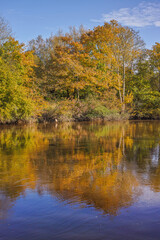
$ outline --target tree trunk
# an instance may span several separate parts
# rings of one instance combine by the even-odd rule
[[[122,110],[123,114],[125,110],[125,62],[123,59],[123,99]]]
[[[122,97],[121,92],[120,79],[119,70],[119,66],[117,72],[118,74],[118,78],[119,90],[119,94],[121,105],[122,103]]]
[[[77,99],[79,102],[79,89],[77,89]]]

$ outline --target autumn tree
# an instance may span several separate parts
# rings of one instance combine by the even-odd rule
[[[46,100],[50,100],[54,98],[54,96],[58,97],[58,96],[55,92],[55,65],[53,62],[53,57],[55,53],[55,49],[57,45],[60,45],[60,37],[62,36],[62,32],[60,30],[57,35],[53,36],[52,34],[48,39],[44,39],[39,35],[36,39],[32,39],[29,43],[28,46],[28,50],[33,52],[33,53],[35,57],[35,61],[36,67],[34,67],[34,71],[36,76],[37,85],[41,94],[44,98]]]
[[[154,80],[155,87],[160,93],[160,43],[156,42],[154,46],[153,44],[152,50],[149,51],[150,59],[150,63],[152,70],[153,68],[154,75],[153,82]]]
[[[34,99],[36,88],[33,82],[33,72],[34,58],[33,54],[29,51],[25,52],[23,44],[18,44],[20,43],[11,37],[1,45],[0,50],[0,109],[0,122],[6,122],[15,121],[19,119],[25,119],[29,117],[34,111]]]
[[[93,31],[90,31],[83,35],[83,41],[86,45],[92,59],[97,64],[97,68],[100,68],[105,75],[103,79],[104,86],[107,85],[119,91],[118,92],[119,98],[121,102],[123,113],[125,110],[125,104],[128,100],[129,96],[126,95],[126,73],[128,69],[132,69],[135,62],[136,57],[140,54],[142,50],[144,45],[137,32],[130,28],[121,25],[116,21],[114,20],[109,23],[104,23],[104,25],[95,27]]]
[[[113,70],[113,67],[115,63],[115,61],[112,50],[109,45],[114,41],[114,37],[110,24],[106,23],[102,26],[99,26],[94,28],[94,29],[89,31],[85,34],[82,35],[82,42],[85,47],[85,51],[89,54],[92,64],[92,68],[93,66],[96,70],[96,76],[97,82],[96,80],[97,87],[99,90],[103,90],[107,92],[107,94],[114,89],[118,88],[117,76]]]
[[[122,105],[122,110],[124,113],[125,109],[125,104],[128,100],[126,94],[126,84],[129,84],[127,79],[126,76],[127,70],[130,69],[130,71],[133,71],[133,67],[135,63],[137,58],[142,52],[144,48],[144,43],[142,39],[140,37],[138,33],[131,28],[124,26],[123,26],[113,19],[110,23],[111,24],[114,37],[114,41],[115,42],[111,43],[111,48],[115,57],[118,75],[120,74],[121,75],[122,83],[122,96],[120,96],[121,101]]]

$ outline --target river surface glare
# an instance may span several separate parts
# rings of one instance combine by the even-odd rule
[[[24,126],[0,126],[0,240],[122,240],[160,240],[160,121],[129,121],[131,122],[81,123],[73,123]]]

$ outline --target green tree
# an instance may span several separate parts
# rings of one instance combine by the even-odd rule
[[[154,51],[155,50],[147,50],[138,58],[137,59],[137,63],[134,70],[134,74],[132,74],[130,84],[131,91],[133,92],[133,107],[132,116],[138,118],[151,118],[155,119],[160,117],[160,102],[159,81],[159,74],[157,56]],[[155,46],[153,46],[153,49],[155,49]]]
[[[32,68],[34,64],[34,57],[31,51],[25,52],[23,44],[19,44],[15,39],[11,37],[1,45],[0,50],[0,109],[0,122],[9,122],[16,121],[19,119],[26,119],[33,114],[35,110],[34,106],[35,98],[34,100],[35,92],[35,88],[33,82],[33,70]]]

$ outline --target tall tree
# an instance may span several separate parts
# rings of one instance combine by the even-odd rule
[[[125,27],[118,23],[118,22],[114,20],[109,23],[106,23],[102,26],[95,27],[93,31],[89,31],[86,35],[83,36],[85,45],[87,42],[87,47],[91,57],[92,57],[93,61],[97,61],[98,66],[103,66],[103,71],[105,67],[106,74],[110,73],[110,77],[107,75],[108,84],[110,81],[110,86],[111,86],[118,90],[123,112],[125,111],[125,104],[127,100],[126,95],[126,72],[128,69],[132,69],[136,58],[141,52],[144,46],[143,42],[139,36],[139,34],[129,27]]]
[[[11,32],[12,32],[10,27],[6,20],[4,18],[0,17],[0,45],[4,42],[11,36]]]
[[[152,70],[153,68],[155,84],[156,90],[157,88],[160,93],[160,43],[156,42],[154,46],[153,44],[152,50],[149,51],[150,59],[150,63]]]
[[[21,44],[13,38],[10,38],[1,45],[0,50],[0,109],[0,121],[2,122],[4,121],[9,122],[15,121],[19,119],[25,119],[34,113],[35,109],[35,104],[34,106],[35,101],[34,97],[36,88],[33,82],[33,75],[34,57],[31,51],[25,52],[24,47],[23,49],[23,44]]]
[[[126,70],[128,69],[132,70],[133,69],[133,65],[136,60],[136,59],[142,52],[144,48],[144,43],[142,39],[140,37],[138,33],[131,28],[124,26],[123,26],[116,21],[114,20],[110,22],[114,36],[114,41],[111,45],[116,61],[118,70],[118,74],[120,73],[122,80],[122,95],[121,99],[122,105],[122,109],[123,113],[125,111],[126,95]]]

